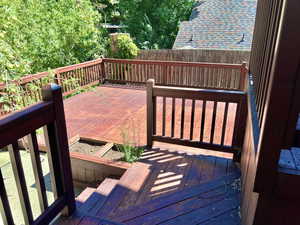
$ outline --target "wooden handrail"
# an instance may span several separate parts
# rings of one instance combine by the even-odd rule
[[[124,59],[120,59],[104,58],[103,61],[105,63],[117,63],[136,64],[155,65],[165,65],[169,66],[173,65],[182,66],[193,67],[198,66],[196,67],[215,68],[241,69],[241,64],[236,64],[220,63],[216,63],[196,62],[192,62],[172,61],[166,61],[152,60],[148,60]]]
[[[42,90],[43,101],[37,104],[10,115],[0,121],[0,148],[8,146],[9,153],[17,188],[25,224],[34,224],[38,225],[49,224],[64,208],[64,212],[69,215],[75,210],[75,200],[68,145],[66,126],[63,106],[62,91],[60,86],[53,84],[46,87]],[[33,218],[32,207],[30,202],[18,143],[18,139],[25,136],[28,138],[29,149],[37,190],[41,213],[36,219]],[[39,148],[35,131],[41,127],[44,128],[45,139],[49,163],[52,190],[56,200],[50,206],[48,204],[41,162],[39,154]],[[0,170],[0,183],[1,203],[0,212],[4,222],[10,225],[14,224],[14,220],[12,216],[15,209],[11,207],[7,196],[6,188],[3,181],[3,177]]]
[[[147,60],[108,59],[98,59],[74,65],[58,68],[53,70],[54,75],[53,82],[63,87],[63,96],[68,95],[76,91],[77,86],[64,81],[74,77],[80,87],[85,87],[102,83],[106,81],[114,83],[139,83],[144,84],[150,78],[155,79],[157,84],[166,86],[189,87],[225,90],[245,90],[245,83],[247,70],[246,63],[240,64],[213,63],[193,62],[165,61]],[[24,106],[28,105],[26,98],[32,98],[29,102],[41,100],[41,94],[28,90],[26,84],[37,81],[49,75],[49,72],[43,72],[33,75],[29,75],[11,82],[21,85],[26,94],[23,98]],[[0,92],[5,93],[6,84],[0,82]],[[0,115],[8,113],[0,110]]]
[[[204,89],[186,88],[170,87],[156,86],[154,80],[151,79],[147,81],[147,143],[148,147],[152,146],[153,141],[163,142],[202,148],[225,152],[234,153],[234,159],[238,162],[243,143],[247,112],[246,97],[246,93],[241,91],[208,90]],[[170,116],[169,122],[166,118],[166,99],[172,100]],[[212,113],[211,126],[207,128],[207,113],[208,109]],[[175,134],[175,120],[180,120],[179,136]],[[201,119],[195,115],[196,107],[198,107],[201,102]],[[221,118],[222,128],[218,130],[215,126],[217,120],[217,116]],[[198,137],[195,137],[194,132],[197,122],[201,130]],[[234,118],[230,128],[232,131],[231,135],[228,130],[228,122],[229,118]],[[161,131],[157,129],[158,117],[162,116],[161,125]],[[181,118],[175,118],[177,109],[181,108]],[[210,132],[209,140],[204,141],[204,132]],[[171,128],[168,135],[166,131],[166,123],[171,123],[167,126]],[[216,132],[220,139],[220,143],[216,143],[215,138]],[[186,129],[185,120],[190,121],[189,129]],[[175,102],[180,99],[182,105],[179,107]],[[218,105],[220,103],[225,104],[224,109]],[[189,107],[190,114],[186,115],[187,107]],[[212,103],[213,107],[209,108],[207,103]],[[217,113],[221,110],[225,110],[223,114]],[[226,142],[225,136],[232,140]],[[162,99],[158,105],[158,98]],[[187,104],[188,100],[192,104]],[[162,115],[157,115],[159,111]],[[189,132],[187,136],[186,132]]]

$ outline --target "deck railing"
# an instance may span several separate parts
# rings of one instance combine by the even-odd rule
[[[147,82],[147,145],[152,146],[153,141],[156,141],[215,150],[233,153],[237,156],[242,147],[243,142],[247,112],[246,93],[241,91],[215,90],[156,86],[152,79]],[[158,121],[162,121],[160,124]]]
[[[63,209],[66,214],[71,214],[75,208],[75,203],[69,154],[65,120],[64,113],[61,90],[60,86],[52,85],[42,90],[42,95],[43,101],[24,110],[13,114],[0,121],[0,149],[8,145],[10,160],[13,170],[25,224],[38,224],[42,225],[50,223]],[[41,215],[34,219],[30,199],[28,192],[18,143],[18,139],[27,137],[29,145],[32,165],[39,201],[41,211]],[[55,201],[49,206],[48,203],[45,184],[42,169],[36,132],[35,131],[43,126],[49,164],[52,189]],[[14,225],[15,206],[9,204],[8,198],[5,185],[1,171],[0,172],[0,192],[1,198],[0,211],[4,224]]]
[[[91,61],[52,70],[53,74],[50,81],[62,86],[62,91],[64,96],[73,93],[80,87],[85,87],[105,82],[132,84],[145,84],[147,80],[151,78],[156,80],[157,84],[162,85],[171,86],[190,87],[212,89],[237,90],[244,90],[245,86],[245,80],[247,71],[246,67],[246,63],[240,64],[201,63],[187,62],[156,61],[152,60],[135,60],[113,59],[99,59]],[[49,72],[43,72],[33,75],[29,75],[13,82],[19,84],[24,93],[22,97],[22,107],[28,106],[34,102],[40,101],[42,97],[40,91],[30,89],[30,83],[40,88],[46,84],[42,79],[49,76]],[[0,95],[8,93],[6,84],[0,82]],[[4,110],[0,101],[0,116],[9,113]],[[13,100],[14,96],[10,96]]]
[[[245,81],[247,69],[246,68],[246,63],[240,64],[209,63],[191,62],[160,61],[150,60],[135,60],[113,59],[103,59],[105,67],[105,79],[110,82],[129,83],[145,83],[149,79],[154,79],[158,85],[189,87],[232,90],[244,90],[245,86]]]

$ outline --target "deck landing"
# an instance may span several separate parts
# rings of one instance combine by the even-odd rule
[[[112,190],[107,187],[110,191],[97,189],[78,209],[75,215],[71,218],[65,220],[62,224],[66,225],[75,224],[101,224],[99,219],[105,219],[114,223],[135,225],[176,224],[192,225],[196,224],[217,225],[239,225],[239,198],[240,194],[239,181],[240,172],[231,159],[195,154],[166,149],[152,149],[144,153],[141,161],[129,168]],[[98,218],[97,223],[82,222],[88,220]]]

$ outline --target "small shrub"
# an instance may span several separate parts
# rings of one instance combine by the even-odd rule
[[[114,41],[111,41],[110,46],[109,57],[115,58],[126,59],[130,59],[135,58],[138,54],[139,50],[138,48],[133,41],[131,37],[127,34],[119,34]]]
[[[125,145],[118,145],[117,147],[119,151],[124,153],[124,161],[131,163],[138,161],[138,160],[142,154],[144,150],[142,147],[138,147],[124,144]]]

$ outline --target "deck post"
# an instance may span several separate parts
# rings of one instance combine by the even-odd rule
[[[98,83],[105,83],[106,78],[105,67],[105,60],[103,57],[101,64],[101,76],[100,74],[101,77],[99,79],[100,82]]]
[[[239,87],[241,91],[246,91],[246,82],[247,78],[246,80],[247,76],[247,62],[243,62],[241,65],[240,83],[240,87]]]
[[[50,162],[54,165],[56,173],[59,172],[59,174],[53,174],[56,179],[56,187],[59,191],[57,193],[58,197],[63,197],[60,195],[64,195],[66,202],[66,207],[63,211],[63,214],[69,216],[74,212],[75,208],[75,197],[74,192],[70,158],[67,133],[63,103],[62,91],[61,87],[55,84],[50,84],[42,89],[42,95],[43,101],[53,101],[54,110],[55,118],[55,123],[49,126],[54,128],[49,130],[49,138],[52,145],[49,151],[52,156],[52,159],[55,159],[55,162]]]
[[[154,130],[154,126],[153,126],[155,121],[153,120],[154,116],[153,114],[154,114],[153,95],[153,88],[155,84],[155,83],[154,79],[149,79],[147,82],[147,147],[150,148],[152,147],[153,143],[152,137],[153,137]]]

